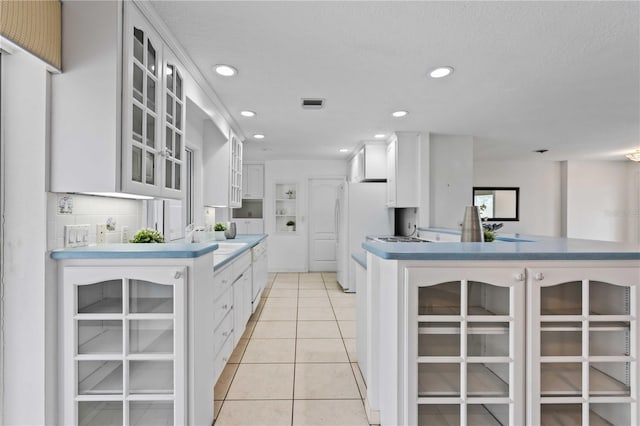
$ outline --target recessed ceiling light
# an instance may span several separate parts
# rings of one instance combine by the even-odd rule
[[[445,67],[440,67],[436,68],[429,73],[429,75],[433,78],[440,78],[445,77],[449,75],[453,72],[453,68],[449,66],[443,66]]]
[[[376,134],[375,133],[374,138],[378,139],[382,139],[386,137],[386,134],[379,133],[381,134]]]
[[[339,150],[339,152],[344,153],[349,152],[349,149],[343,148]]]
[[[237,69],[231,66],[223,64],[219,64],[214,67],[214,69],[219,75],[227,77],[236,75],[238,71],[237,70]]]
[[[396,111],[392,113],[392,116],[395,117],[403,117],[407,115],[408,113],[407,111],[401,110],[400,111]]]
[[[240,112],[240,116],[241,115],[245,117],[255,117],[256,115],[256,113],[252,111],[248,110],[244,110]]]
[[[264,139],[265,137],[265,135],[263,134],[255,134],[252,136],[256,139]]]

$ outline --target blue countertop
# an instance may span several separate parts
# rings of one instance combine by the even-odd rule
[[[365,250],[383,259],[410,260],[623,260],[627,259],[640,260],[640,245],[591,240],[573,239],[515,234],[499,234],[494,242],[482,243],[439,242],[429,243],[391,243],[372,241],[368,240],[361,245]],[[426,228],[422,231],[444,232],[456,234],[460,231]]]
[[[164,258],[196,258],[214,251],[214,265],[221,266],[257,244],[268,235],[239,235],[234,239],[219,241],[214,240],[197,243],[182,243],[178,242],[157,244],[107,244],[52,250],[50,257],[57,260],[68,259],[137,259]],[[215,250],[219,247],[218,243],[245,243],[237,252],[228,253],[224,255],[216,255]]]

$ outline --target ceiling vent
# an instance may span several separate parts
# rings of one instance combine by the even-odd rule
[[[302,104],[301,104],[303,109],[321,109],[324,107],[325,99],[319,98],[302,98]]]

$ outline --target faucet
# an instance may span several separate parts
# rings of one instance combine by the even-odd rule
[[[204,231],[204,227],[191,223],[185,228],[185,242],[192,243],[200,242],[200,239],[197,233],[199,231]]]

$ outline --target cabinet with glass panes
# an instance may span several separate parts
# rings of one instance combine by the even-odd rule
[[[146,271],[139,268],[97,268],[69,267],[64,270],[64,302],[62,315],[64,332],[63,350],[65,402],[63,409],[64,424],[93,425],[111,425],[182,424],[186,421],[185,332],[185,321],[186,267],[157,267]]]
[[[531,370],[528,420],[533,424],[558,425],[638,425],[638,375],[637,370],[638,340],[638,288],[640,277],[637,268],[539,268],[530,270],[529,277],[530,308],[528,313],[532,332],[529,336]]]
[[[409,298],[410,336],[418,337],[410,346],[409,359],[416,359],[417,363],[410,365],[409,388],[417,394],[408,398],[418,403],[409,408],[409,423],[422,425],[459,424],[518,425],[524,420],[524,338],[521,331],[524,326],[524,270],[510,269],[449,270],[409,268],[411,287],[418,293]],[[460,279],[461,275],[469,279]]]
[[[52,77],[52,191],[65,192],[123,193],[168,198],[182,198],[185,172],[183,164],[184,155],[185,100],[183,67],[148,21],[133,2],[73,2],[62,9],[65,28],[63,35],[63,60],[66,72]],[[69,158],[92,158],[92,161],[69,161]]]

